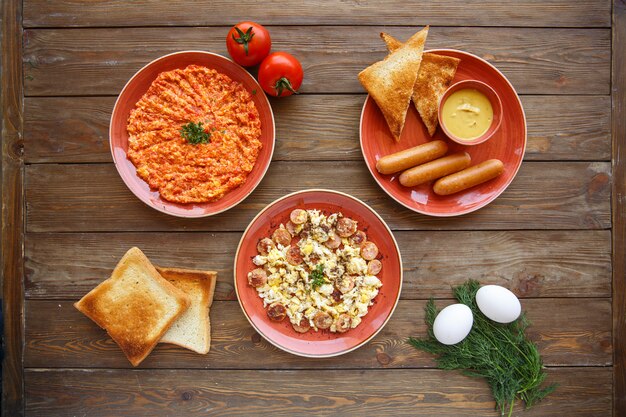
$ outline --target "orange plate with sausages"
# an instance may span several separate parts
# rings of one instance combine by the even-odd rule
[[[520,167],[525,153],[527,134],[525,115],[520,101],[514,88],[502,73],[486,61],[474,55],[456,50],[443,49],[428,51],[461,59],[453,84],[459,81],[470,79],[478,80],[488,84],[497,92],[502,102],[503,119],[500,127],[491,139],[484,143],[473,146],[464,146],[457,144],[446,137],[439,126],[432,139],[412,103],[410,104],[400,142],[394,140],[376,103],[368,96],[363,107],[360,125],[360,144],[366,164],[372,175],[384,191],[401,204],[414,211],[429,215],[442,217],[462,215],[482,208],[498,197],[512,181]],[[485,183],[452,195],[440,196],[434,193],[431,182],[414,187],[404,187],[399,182],[400,173],[389,175],[382,175],[376,169],[376,162],[383,156],[422,144],[435,139],[445,140],[449,147],[448,155],[456,152],[465,151],[471,155],[471,166],[490,159],[500,159],[504,164],[504,171],[502,175]]]
[[[278,199],[263,209],[252,221],[241,238],[235,258],[234,269],[234,284],[239,302],[245,315],[256,331],[271,343],[282,350],[299,356],[323,358],[340,355],[356,349],[371,340],[384,326],[390,318],[399,300],[402,284],[402,265],[400,252],[392,232],[380,216],[365,203],[349,195],[335,191],[315,189],[297,192]],[[300,333],[295,331],[288,319],[278,322],[271,321],[255,288],[248,284],[248,273],[257,267],[252,263],[252,259],[258,254],[257,245],[261,239],[271,235],[282,223],[286,224],[290,219],[290,214],[295,208],[306,209],[317,209],[327,214],[340,212],[345,216],[357,221],[358,229],[366,232],[369,240],[377,244],[379,251],[379,259],[383,265],[378,277],[383,284],[368,311],[358,326],[344,333],[333,333],[327,330],[311,331]]]

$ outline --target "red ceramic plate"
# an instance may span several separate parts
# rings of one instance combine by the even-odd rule
[[[479,145],[463,146],[448,139],[439,126],[433,138],[429,136],[427,130],[413,104],[410,104],[400,142],[393,139],[383,116],[375,102],[368,96],[363,107],[360,125],[360,145],[368,168],[379,185],[394,199],[411,210],[428,215],[445,217],[465,214],[480,209],[495,199],[504,191],[514,178],[522,162],[526,145],[526,122],[522,105],[513,87],[501,72],[484,60],[476,56],[465,52],[445,49],[427,51],[461,59],[453,83],[469,79],[479,80],[491,86],[498,94],[502,103],[502,122],[497,132],[487,141]],[[434,139],[445,140],[449,146],[449,153],[465,150],[471,155],[473,165],[494,158],[499,159],[504,163],[505,171],[500,177],[462,192],[448,196],[439,196],[434,193],[430,183],[411,188],[403,187],[398,180],[399,174],[385,175],[379,174],[375,167],[378,159],[388,154],[419,145]]]
[[[391,231],[379,215],[363,202],[349,195],[329,190],[305,190],[288,195],[273,202],[256,216],[243,234],[237,250],[234,266],[234,282],[237,296],[244,313],[255,330],[275,346],[283,350],[299,356],[323,358],[340,355],[351,351],[365,344],[379,332],[391,317],[399,299],[402,283],[402,266],[400,252]],[[269,236],[280,224],[288,222],[290,213],[294,208],[311,209],[319,209],[327,214],[340,211],[345,215],[358,221],[359,229],[366,231],[369,240],[377,244],[382,255],[383,268],[378,276],[383,285],[368,312],[357,327],[343,334],[312,330],[304,334],[297,333],[292,327],[288,319],[279,323],[271,322],[268,318],[262,301],[254,288],[248,285],[247,273],[256,267],[252,262],[252,258],[258,254],[256,247],[261,238]]]
[[[275,137],[275,128],[272,110],[267,98],[257,82],[247,71],[227,58],[213,53],[201,51],[184,51],[163,56],[151,62],[137,72],[128,82],[118,97],[113,110],[109,133],[111,152],[118,172],[129,189],[142,201],[151,207],[164,213],[180,217],[203,217],[217,214],[231,208],[246,198],[257,186],[267,171],[273,154]],[[201,65],[218,71],[241,83],[249,91],[257,90],[253,98],[261,119],[261,141],[263,145],[255,165],[244,184],[232,190],[219,200],[210,203],[186,204],[173,203],[161,198],[158,191],[151,190],[147,183],[136,175],[136,168],[127,158],[128,141],[127,122],[130,112],[152,83],[161,72],[185,67],[192,64]]]

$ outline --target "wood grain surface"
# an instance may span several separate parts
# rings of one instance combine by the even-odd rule
[[[157,371],[101,370],[59,370],[37,369],[26,371],[26,411],[31,415],[51,414],[62,416],[84,415],[95,416],[109,416],[128,414],[139,416],[168,415],[207,416],[241,416],[256,415],[289,416],[306,413],[318,416],[349,416],[380,415],[391,409],[394,416],[445,417],[496,415],[490,393],[483,381],[463,376],[455,372],[399,370],[304,370],[300,371],[166,370]],[[546,416],[591,417],[606,417],[611,407],[611,370],[606,368],[566,368],[549,370],[548,382],[556,382],[561,387],[543,403],[522,413],[515,413],[526,417]]]
[[[152,209],[137,199],[124,185],[113,164],[77,165],[36,164],[25,167],[27,231],[38,232],[60,231],[195,230],[216,231],[243,230],[260,209],[279,197],[296,190],[312,188],[329,188],[348,193],[366,202],[383,217],[392,229],[485,229],[602,229],[610,227],[610,164],[603,162],[530,162],[523,164],[516,178],[507,190],[487,207],[465,216],[450,218],[434,218],[411,212],[393,201],[378,187],[362,162],[346,162],[341,164],[325,161],[312,162],[276,162],[271,164],[267,174],[256,190],[234,210],[230,210],[217,216],[192,221],[163,214]]]
[[[209,355],[200,355],[173,345],[159,345],[140,366],[144,368],[207,368],[230,369],[375,368],[432,368],[434,364],[432,355],[417,351],[405,342],[409,336],[425,337],[424,312],[425,300],[401,300],[394,314],[393,318],[377,336],[367,345],[348,354],[323,360],[298,357],[281,351],[262,338],[249,324],[236,301],[215,301],[211,309],[212,337]],[[610,299],[545,298],[522,300],[523,307],[532,323],[527,335],[537,342],[545,364],[551,366],[611,366],[612,360],[611,324],[606,318],[611,312]],[[70,368],[128,368],[132,367],[119,348],[102,329],[73,307],[73,301],[32,301],[26,301],[25,367]],[[450,299],[437,301],[441,308],[454,302]]]
[[[22,32],[21,22],[22,2],[18,0],[1,1],[0,43],[2,47],[0,62],[1,148],[2,194],[2,206],[1,213],[2,230],[1,234],[2,242],[0,260],[1,266],[2,300],[2,342],[1,415],[22,417],[24,408],[23,349],[24,314],[23,263],[24,206],[23,201],[23,143],[22,139],[23,117],[22,67],[20,63],[22,52],[21,36]]]
[[[26,152],[24,156],[26,163],[67,163],[112,162],[108,139],[109,119],[116,97],[27,97],[25,101],[25,114],[24,137]],[[358,122],[366,95],[335,95],[317,94],[298,97],[272,102],[278,137],[273,160],[363,160],[359,144]],[[574,96],[564,95],[560,96],[521,96],[528,123],[528,141],[525,160],[610,160],[611,154],[610,125],[610,96]]]
[[[109,95],[118,94],[131,76],[150,61],[170,52],[193,49],[209,50],[227,56],[224,39],[225,29],[220,27],[198,28],[118,28],[96,29],[48,29],[26,30],[24,34],[24,87],[26,96]],[[488,60],[506,75],[520,94],[610,94],[610,29],[484,28],[442,27],[431,31],[426,48],[452,48],[474,53]],[[312,26],[303,31],[299,26],[282,26],[272,28],[272,44],[274,49],[292,51],[301,61],[306,75],[300,91],[304,93],[360,93],[364,91],[357,79],[358,72],[377,60],[384,58],[386,50],[378,34],[384,30],[401,39],[406,39],[416,31],[415,27],[362,27],[338,26],[330,30],[323,26]]]
[[[109,1],[105,3],[70,0],[57,0],[53,2],[42,0],[25,0],[24,26],[54,26],[59,27],[92,26],[180,26],[231,25],[243,20],[258,21],[265,25],[276,24],[311,25],[323,23],[330,25],[360,25],[385,23],[391,25],[424,25],[513,26],[609,26],[611,2],[607,0],[595,0],[578,3],[562,0],[548,0],[540,1],[526,0],[516,1],[514,8],[498,0],[486,0],[468,3],[468,7],[459,7],[459,3],[449,0],[434,2],[409,3],[397,0],[387,1],[382,5],[375,0],[355,1],[316,1],[300,2],[296,0],[283,1],[277,0],[264,1],[262,5],[252,0],[239,1],[236,6],[231,2],[223,0],[211,1],[194,0],[185,2],[187,7],[182,8],[175,2],[167,3],[151,0],[130,3],[120,0]]]
[[[55,0],[8,0],[2,3],[2,146],[3,218],[2,273],[5,328],[2,415],[106,416],[131,415],[325,415],[497,416],[491,394],[483,381],[436,369],[433,357],[409,347],[407,336],[425,336],[424,305],[432,295],[441,308],[451,302],[451,287],[471,278],[513,289],[532,323],[527,333],[539,346],[550,379],[560,387],[539,406],[524,411],[518,403],[514,416],[626,416],[626,222],[624,218],[626,103],[626,3],[622,0],[563,1],[559,0],[402,2],[362,0],[300,2],[269,0],[263,3],[191,0],[187,2]],[[199,49],[227,55],[224,41],[227,27],[240,20],[256,20],[270,28],[274,50],[288,50],[302,61],[305,73],[301,96],[270,100],[276,118],[277,140],[273,163],[259,187],[236,208],[211,218],[188,220],[163,215],[142,204],[125,186],[112,163],[108,143],[108,124],[114,101],[129,78],[149,61],[172,51]],[[355,74],[387,53],[378,33],[384,30],[403,41],[425,24],[432,25],[426,48],[455,48],[477,54],[499,68],[519,92],[528,122],[528,146],[521,170],[509,188],[489,206],[469,215],[441,220],[416,214],[395,203],[375,183],[364,164],[359,146],[358,125],[365,94]],[[370,343],[347,355],[323,360],[302,358],[279,351],[251,328],[235,298],[232,274],[233,256],[242,232],[259,210],[286,193],[313,187],[335,189],[357,196],[381,214],[393,230],[403,256],[404,281],[402,297],[391,321]],[[109,275],[125,250],[139,245],[156,265],[218,270],[219,275],[212,312],[212,349],[206,356],[171,345],[161,345],[135,370],[104,331],[71,305]]]
[[[452,297],[451,286],[459,285],[469,277],[488,283],[504,285],[521,297],[611,297],[611,236],[609,231],[503,231],[499,232],[471,231],[416,232],[401,231],[394,233],[402,252],[404,270],[402,299],[426,299],[430,297]],[[33,299],[77,299],[108,277],[127,249],[133,246],[139,246],[156,265],[219,271],[215,300],[236,300],[233,284],[233,257],[242,234],[235,232],[205,233],[158,233],[27,233],[25,241],[25,275],[26,297]],[[456,241],[454,247],[450,247],[450,240]]]
[[[613,333],[615,346],[614,355],[614,399],[613,412],[614,416],[626,415],[626,240],[626,170],[626,53],[624,49],[626,42],[626,0],[615,0],[613,4],[613,51],[612,74],[613,78],[612,115],[613,173],[615,177],[612,190],[613,253]]]

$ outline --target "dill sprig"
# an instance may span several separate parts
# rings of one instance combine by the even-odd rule
[[[320,286],[324,284],[325,284],[324,271],[324,265],[322,264],[318,264],[314,270],[309,273],[309,281],[312,288],[315,289]]]
[[[202,122],[194,123],[195,122],[190,122],[181,127],[180,133],[182,137],[192,144],[195,145],[203,143],[209,143],[211,138],[211,134],[205,131]]]
[[[540,355],[535,344],[526,337],[525,331],[529,324],[523,313],[515,322],[508,324],[495,323],[481,313],[475,301],[475,296],[480,286],[479,282],[470,280],[453,290],[457,300],[471,308],[474,318],[474,324],[468,336],[461,342],[455,345],[443,345],[434,338],[433,323],[439,311],[436,307],[433,299],[429,300],[425,309],[425,320],[428,327],[428,337],[424,339],[410,338],[409,343],[416,348],[436,355],[439,368],[449,370],[461,370],[465,375],[485,378],[492,390],[494,398],[502,416],[511,416],[516,399],[523,401],[527,409],[557,389],[555,384],[541,387],[546,377]]]

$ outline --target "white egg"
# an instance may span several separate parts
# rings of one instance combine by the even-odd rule
[[[471,309],[464,304],[453,304],[443,309],[436,317],[433,326],[433,331],[436,338],[440,343],[447,345],[453,345],[462,341],[469,333],[473,324],[473,315]]]
[[[480,288],[476,294],[476,302],[480,310],[485,316],[494,321],[500,323],[509,323],[514,321],[521,315],[521,305],[518,298],[509,290],[501,286],[495,285],[487,285]]]

